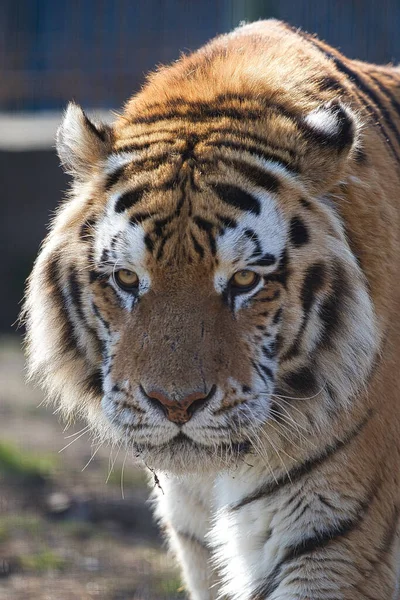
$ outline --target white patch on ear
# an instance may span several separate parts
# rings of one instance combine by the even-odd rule
[[[338,135],[340,130],[339,119],[338,121],[337,115],[327,108],[318,108],[310,113],[305,117],[305,121],[309,126],[318,131],[325,134],[330,137]]]
[[[62,123],[57,132],[56,143],[57,151],[64,169],[68,172],[77,177],[84,178],[90,173],[93,166],[102,159],[106,157],[109,150],[109,130],[108,126],[100,125],[96,125],[90,121],[84,112],[81,107],[71,102],[68,106]]]
[[[352,111],[339,102],[334,102],[317,108],[304,117],[304,123],[313,131],[318,135],[330,140],[340,151],[351,146],[356,139],[357,125],[356,118]]]

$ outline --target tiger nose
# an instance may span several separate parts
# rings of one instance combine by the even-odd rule
[[[182,425],[190,420],[194,413],[204,407],[214,394],[216,389],[214,384],[208,393],[195,392],[191,393],[179,400],[170,399],[165,393],[158,390],[143,391],[147,397],[153,404],[162,409],[167,418],[171,421],[179,425]]]

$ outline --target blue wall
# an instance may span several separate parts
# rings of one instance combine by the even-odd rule
[[[171,61],[178,57],[180,51],[194,49],[216,34],[227,31],[243,20],[274,16],[318,34],[350,56],[377,62],[387,62],[400,59],[400,0],[265,0],[0,0],[0,110],[23,110],[56,109],[63,107],[70,98],[74,98],[85,106],[118,108],[143,82],[144,74],[158,63]]]

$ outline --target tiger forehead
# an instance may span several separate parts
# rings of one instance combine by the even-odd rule
[[[196,191],[195,179],[199,179],[204,176],[226,174],[231,177],[230,171],[236,171],[247,177],[251,183],[265,187],[276,192],[280,184],[279,177],[273,175],[265,170],[265,163],[272,161],[273,165],[280,167],[284,167],[288,175],[294,174],[293,165],[290,169],[287,162],[280,154],[265,151],[261,148],[257,149],[241,141],[217,137],[200,142],[196,134],[192,134],[186,139],[176,140],[169,142],[161,142],[149,141],[146,149],[136,150],[132,148],[128,151],[117,152],[110,156],[106,170],[105,188],[110,191],[117,185],[127,184],[131,182],[144,188],[162,189],[184,184],[185,181],[190,182]],[[247,153],[243,161],[243,152]]]
[[[106,262],[111,269],[116,265],[154,270],[159,265],[170,268],[204,262],[212,269],[241,269],[247,266],[269,268],[276,264],[285,244],[286,228],[284,220],[275,198],[264,189],[247,185],[247,190],[240,186],[241,180],[236,183],[234,177],[228,185],[215,180],[210,185],[194,186],[190,174],[181,180],[182,185],[173,185],[168,189],[148,190],[143,194],[137,190],[111,196],[106,215],[97,230],[97,256],[100,263]],[[132,198],[132,194],[140,194],[140,198]]]

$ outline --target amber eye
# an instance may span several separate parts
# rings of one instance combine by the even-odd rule
[[[230,284],[233,289],[239,292],[249,291],[256,286],[260,279],[260,276],[256,273],[250,270],[242,270],[235,273],[230,280]]]
[[[128,291],[132,291],[137,289],[139,284],[139,280],[138,275],[134,272],[127,269],[120,269],[114,273],[114,279],[118,286],[124,290]]]

